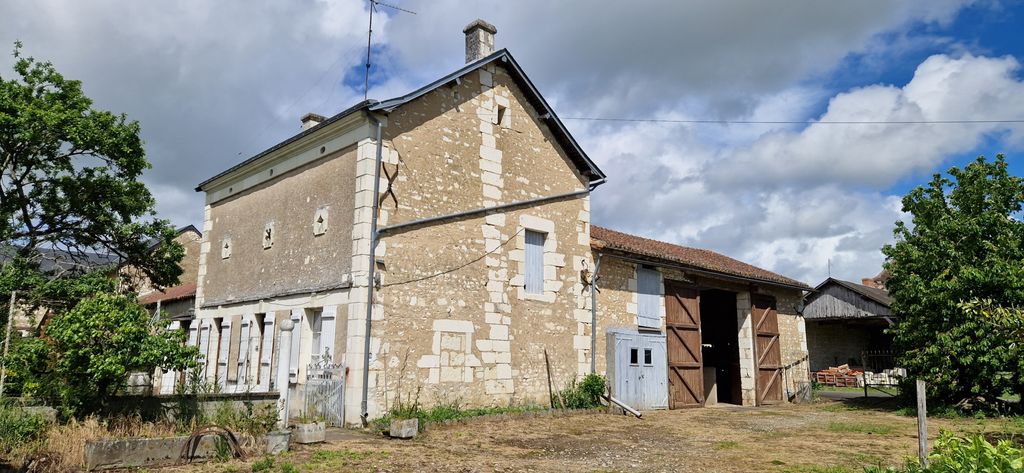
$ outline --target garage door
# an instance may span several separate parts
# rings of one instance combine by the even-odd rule
[[[701,354],[701,343],[699,301],[699,290],[677,282],[665,280],[667,354],[668,364],[669,392],[669,404],[672,409],[703,406],[704,401],[703,372]]]

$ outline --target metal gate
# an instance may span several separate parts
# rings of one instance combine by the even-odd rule
[[[666,358],[665,335],[658,333],[641,333],[624,329],[610,329],[607,338],[609,367],[608,365],[609,383],[615,397],[634,408],[641,410],[664,409],[668,407],[667,368]]]
[[[305,415],[322,419],[330,426],[344,426],[345,380],[346,369],[344,364],[316,363],[318,364],[308,366],[306,380],[304,387]]]

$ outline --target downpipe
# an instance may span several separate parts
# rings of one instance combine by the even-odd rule
[[[374,299],[376,259],[375,255],[378,237],[377,227],[380,180],[380,173],[382,158],[382,122],[371,114],[366,114],[376,125],[375,137],[376,141],[376,149],[370,232],[369,264],[367,285],[364,344],[364,353],[361,396],[361,412],[360,416],[363,428],[368,425],[368,384],[369,378],[372,318]]]

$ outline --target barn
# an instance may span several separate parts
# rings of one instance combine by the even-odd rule
[[[596,351],[598,365],[605,369],[614,394],[641,409],[697,407],[719,403],[749,406],[792,401],[809,395],[808,356],[804,320],[801,314],[803,292],[811,289],[806,284],[708,250],[686,247],[592,226],[591,241],[596,267],[596,293],[593,308],[598,333],[605,335],[605,349]]]
[[[884,288],[876,287],[872,279],[865,279],[862,284],[832,278],[828,278],[817,286],[807,298],[804,314],[806,321],[811,371],[819,371],[844,364],[877,372],[892,367],[892,337],[884,332],[891,326],[894,320],[890,307],[892,299]]]

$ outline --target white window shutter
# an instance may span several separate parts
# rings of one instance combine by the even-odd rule
[[[162,373],[160,381],[160,385],[159,394],[174,394],[175,382],[177,376],[177,372],[173,371],[167,371]],[[181,330],[180,321],[174,321],[168,324],[167,330],[172,331]],[[191,329],[190,331],[190,339],[191,337]]]
[[[525,253],[524,266],[525,292],[532,294],[539,294],[543,293],[544,281],[544,246],[545,234],[536,231],[526,230],[525,235]]]
[[[321,353],[317,354],[321,356],[324,352],[328,353],[332,364],[338,364],[337,355],[335,352],[335,344],[336,322],[337,306],[333,305],[323,307],[321,315]]]
[[[241,321],[239,345],[236,374],[239,386],[248,386],[250,382],[248,374],[248,370],[250,361],[249,343],[252,314],[245,314]]]
[[[302,328],[304,309],[292,309],[291,314],[291,319],[294,324],[294,328],[292,332],[291,349],[289,364],[289,383],[297,383],[298,381],[301,340],[302,336]]]
[[[638,267],[637,270],[637,295],[638,325],[643,327],[660,328],[660,289],[661,283],[659,271]]]
[[[275,378],[272,369],[273,352],[275,336],[275,314],[272,312],[264,314],[263,336],[261,344],[258,374],[258,380],[259,390],[265,392],[270,391],[271,380]]]
[[[210,330],[211,320],[202,320],[199,335],[199,348],[202,366],[202,378],[206,379],[209,371],[210,359],[209,355],[210,339]]]
[[[227,318],[223,318],[221,325],[221,329],[219,335],[219,347],[220,349],[217,360],[218,363],[217,378],[216,382],[221,385],[222,388],[225,387],[227,381],[229,354],[231,343],[231,320]]]

